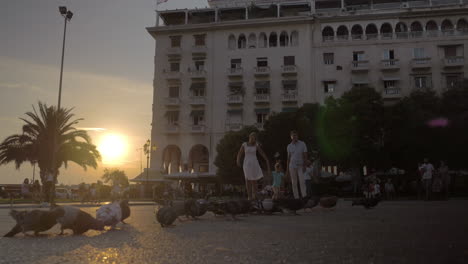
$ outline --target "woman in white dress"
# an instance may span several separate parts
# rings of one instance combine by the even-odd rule
[[[264,152],[256,142],[256,133],[252,132],[249,136],[249,141],[243,143],[238,153],[237,158],[237,164],[240,168],[242,155],[244,154],[243,168],[245,179],[248,198],[249,200],[256,199],[257,185],[257,181],[263,177],[263,173],[261,169],[256,155],[258,151],[265,160],[267,165],[268,173],[270,173],[270,166],[267,157]]]

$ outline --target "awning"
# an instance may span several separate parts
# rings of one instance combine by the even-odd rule
[[[262,114],[267,114],[271,111],[270,110],[269,108],[256,108],[255,111],[255,113]]]
[[[192,116],[200,116],[204,115],[204,110],[192,110],[190,114]]]
[[[282,107],[282,112],[295,112],[299,109],[296,107],[284,107],[283,109]]]
[[[260,89],[269,89],[270,87],[270,82],[268,81],[256,81],[255,84],[255,88]]]
[[[205,89],[206,85],[206,83],[204,82],[194,82],[196,83],[192,83],[190,89],[192,90],[201,89]]]
[[[179,112],[180,111],[173,110],[171,111],[166,111],[165,115],[166,117],[169,116],[178,116]]]
[[[282,81],[283,85],[284,86],[288,86],[297,85],[297,80],[284,80]]]
[[[228,108],[227,113],[232,115],[235,114],[242,114],[243,110],[244,109],[229,109]]]
[[[399,77],[395,76],[394,77],[390,76],[386,76],[382,77],[382,80],[385,81],[399,81],[400,79]]]

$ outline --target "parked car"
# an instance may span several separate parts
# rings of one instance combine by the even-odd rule
[[[63,188],[56,188],[55,193],[55,197],[61,199],[70,199],[71,195],[71,194],[70,190]]]

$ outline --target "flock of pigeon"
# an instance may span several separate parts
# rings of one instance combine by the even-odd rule
[[[10,215],[15,219],[16,225],[3,237],[12,237],[21,232],[25,234],[30,231],[33,231],[35,235],[50,229],[59,222],[61,230],[60,236],[63,234],[65,229],[71,229],[75,235],[82,234],[89,230],[105,230],[105,226],[109,226],[113,229],[120,222],[124,223],[124,220],[130,216],[130,208],[127,200],[122,201],[106,204],[97,209],[96,214],[96,218],[76,207],[70,206],[57,206],[48,211],[42,210],[21,211],[11,210]]]
[[[324,208],[332,208],[336,206],[338,198],[335,196],[328,196],[320,198],[309,198],[297,199],[289,198],[273,200],[272,199],[256,200],[251,201],[243,199],[238,200],[218,201],[209,201],[205,199],[199,199],[197,200],[191,199],[183,201],[171,201],[166,205],[160,208],[156,213],[156,218],[162,227],[168,227],[173,225],[174,221],[180,217],[185,215],[187,219],[191,218],[196,219],[207,212],[211,212],[216,216],[221,215],[230,216],[233,220],[237,220],[236,215],[244,215],[252,213],[263,214],[272,214],[278,212],[284,213],[286,211],[296,215],[298,210],[311,208],[311,209],[319,205]]]

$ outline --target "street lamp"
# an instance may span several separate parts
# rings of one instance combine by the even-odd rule
[[[151,153],[152,152],[156,151],[157,148],[155,144],[151,145],[151,142],[149,138],[144,145],[143,148],[143,150],[145,154],[147,159],[146,176],[146,186],[150,186],[149,185],[149,161]],[[145,187],[147,188],[149,187]]]
[[[60,14],[64,17],[65,22],[64,27],[63,43],[62,50],[61,65],[60,76],[59,87],[58,106],[58,110],[60,109],[61,105],[61,100],[62,80],[63,72],[64,54],[65,46],[66,32],[67,22],[70,21],[73,16],[73,13],[64,6],[60,6],[59,9]]]

